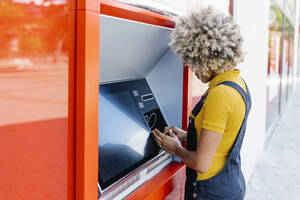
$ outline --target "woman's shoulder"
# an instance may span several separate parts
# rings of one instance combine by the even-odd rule
[[[220,84],[210,89],[208,93],[207,98],[209,101],[213,103],[214,102],[223,101],[224,103],[228,102],[230,104],[234,103],[235,101],[239,101],[240,99],[240,95],[238,91],[234,88],[226,85]],[[244,82],[241,78],[236,78],[232,80],[229,80],[237,84],[246,92],[246,86]]]
[[[232,103],[232,92],[230,88],[224,85],[219,85],[215,87],[210,89],[208,93],[206,98],[206,102],[204,103],[208,103],[214,105],[215,103],[215,105],[220,103],[224,105],[226,104],[231,105]]]
[[[210,92],[217,93],[217,94],[221,93],[225,93],[229,94],[233,92],[232,91],[236,90],[236,89],[227,85],[222,84],[215,86],[216,87],[210,89]],[[228,80],[225,81],[230,81],[236,83],[238,85],[246,92],[246,86],[244,80],[240,77],[239,76],[237,77],[232,78]]]
[[[210,89],[209,88],[208,96],[213,97],[225,97],[230,96],[231,90],[228,86],[222,84],[217,86],[216,86]]]

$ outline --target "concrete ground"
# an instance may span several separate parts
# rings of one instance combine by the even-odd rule
[[[274,130],[267,139],[264,152],[258,163],[254,172],[249,182],[245,199],[248,200],[300,200],[300,89],[299,86],[292,96],[286,111]]]

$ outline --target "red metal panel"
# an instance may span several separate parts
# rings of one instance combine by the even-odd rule
[[[68,87],[68,123],[68,170],[67,168],[68,176],[68,199],[70,200],[74,200],[75,196],[75,190],[74,192],[75,186],[75,62],[76,64],[75,55],[75,48],[76,46],[75,41],[76,13],[75,11],[71,11],[70,10],[68,19],[69,43],[69,50],[70,48],[69,54]],[[74,4],[75,1],[71,1],[68,6]]]
[[[85,10],[97,12],[99,13],[100,1],[102,0],[77,0],[76,3],[76,10]]]
[[[175,23],[171,18],[157,13],[151,12],[145,9],[140,8],[126,4],[122,3],[112,0],[100,0],[100,13],[103,14],[120,18],[146,23],[161,26],[172,28],[176,27],[175,26]]]
[[[185,178],[185,165],[181,163],[173,162],[172,162],[158,174],[151,179],[140,187],[126,198],[126,200],[141,200],[139,199],[156,200],[165,199],[166,197],[171,200],[171,199],[174,200],[178,199],[179,200],[182,195],[182,188],[184,188]]]
[[[182,128],[185,130],[187,130],[188,124],[189,113],[191,112],[192,104],[192,95],[191,90],[192,80],[191,75],[192,71],[188,67],[184,67],[183,87],[183,105],[182,122]]]
[[[82,10],[77,11],[76,48],[76,115],[76,182],[75,180],[76,188],[76,199],[97,199],[98,166],[98,107],[99,85],[99,14],[98,12]]]
[[[73,179],[74,163],[73,145],[74,137],[72,133],[68,134],[68,127],[75,125],[67,112],[72,113],[72,100],[68,101],[68,80],[69,72],[72,68],[74,36],[74,27],[71,22],[75,20],[75,15],[70,12],[68,7],[72,4],[70,0],[60,4],[54,4],[50,1],[42,1],[38,2],[2,0],[0,6],[0,114],[0,199],[39,199],[73,199],[74,195]]]

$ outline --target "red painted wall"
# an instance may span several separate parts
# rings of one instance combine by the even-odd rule
[[[33,200],[50,199],[73,199],[74,188],[73,184],[74,170],[74,149],[73,120],[68,114],[73,112],[73,103],[67,98],[74,93],[69,90],[68,80],[72,78],[74,60],[74,30],[75,16],[70,8],[73,6],[66,0],[57,1],[1,0],[0,5],[0,137],[0,199],[6,200],[27,199]]]

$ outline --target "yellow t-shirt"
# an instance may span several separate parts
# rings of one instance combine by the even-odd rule
[[[239,76],[240,72],[239,70],[231,70],[218,75],[211,80],[209,84],[208,94],[201,110],[195,118],[195,127],[197,134],[197,141],[199,140],[199,136],[202,128],[213,131],[218,133],[223,134],[222,138],[214,156],[210,167],[208,171],[204,174],[198,173],[197,180],[204,180],[212,177],[218,173],[223,168],[225,164],[230,150],[236,138],[242,123],[245,113],[246,108],[243,99],[237,90],[231,87],[224,85],[216,86],[220,83],[226,81],[231,81],[236,83],[240,86],[246,91],[246,87],[243,81]]]

